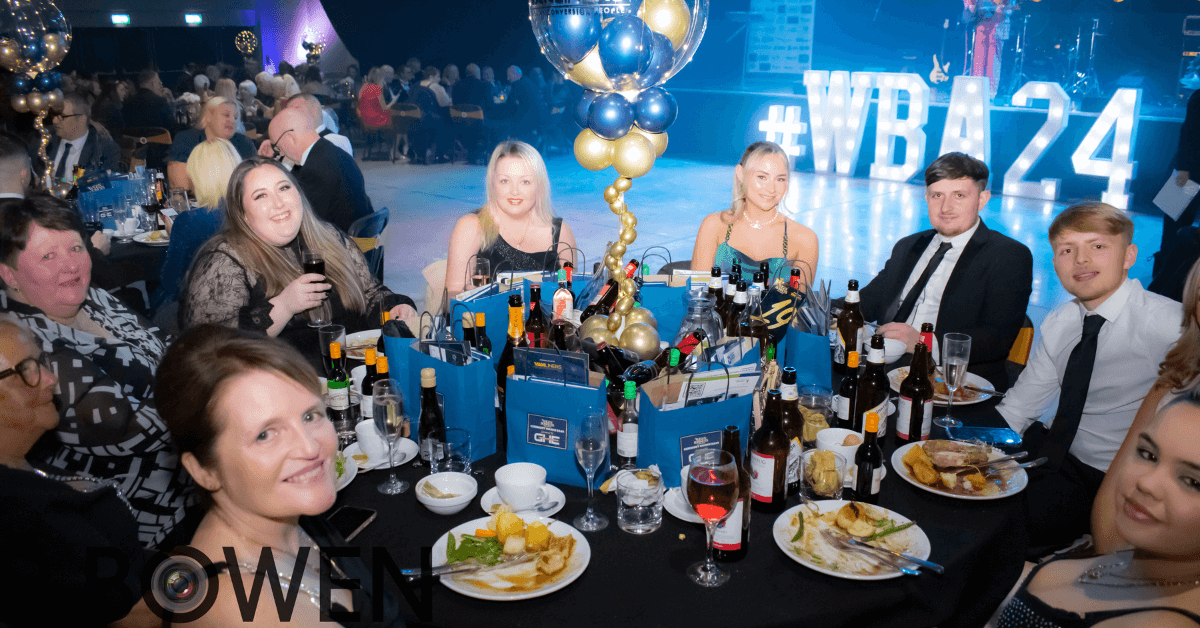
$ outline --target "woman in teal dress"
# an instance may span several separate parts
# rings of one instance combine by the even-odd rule
[[[776,144],[769,142],[756,142],[747,148],[734,172],[732,206],[726,210],[709,214],[701,224],[694,247],[691,264],[692,270],[704,271],[718,265],[727,272],[735,261],[741,264],[744,278],[749,282],[763,260],[769,264],[772,277],[786,276],[788,265],[804,268],[806,284],[810,284],[818,261],[819,245],[816,234],[810,229],[782,215],[778,209],[787,193],[790,174],[790,157]]]

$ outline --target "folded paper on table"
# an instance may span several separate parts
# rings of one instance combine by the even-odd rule
[[[1189,179],[1182,188],[1175,183],[1179,172],[1174,170],[1163,186],[1152,202],[1173,220],[1178,220],[1183,211],[1200,191],[1200,183]]]

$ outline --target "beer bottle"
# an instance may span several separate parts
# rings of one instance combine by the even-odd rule
[[[751,438],[749,456],[750,461],[751,493],[753,507],[761,512],[776,513],[784,509],[787,496],[787,464],[790,451],[790,442],[780,426],[782,401],[779,389],[771,389],[767,395],[766,406],[762,416],[762,422]]]
[[[613,457],[613,464],[622,469],[637,469],[638,442],[637,383],[626,380],[624,384],[624,402],[621,409],[619,430],[616,435],[616,453]]]
[[[713,266],[711,270],[711,276],[708,285],[708,297],[713,300],[713,304],[717,311],[721,310],[724,303],[724,291],[721,270],[719,266]]]
[[[464,312],[462,316],[463,340],[468,343],[471,348],[478,348],[478,344],[476,338],[476,334],[474,318],[473,314],[469,312]]]
[[[931,357],[928,348],[922,343],[917,343],[914,349],[914,356],[907,376],[901,384],[896,431],[896,438],[899,443],[904,443],[927,440],[931,427],[934,393],[935,389],[926,375]]]
[[[780,391],[781,395],[781,418],[780,425],[785,436],[789,442],[789,450],[786,470],[788,495],[796,494],[800,488],[800,460],[802,449],[804,422],[803,417],[799,409],[796,368],[790,367],[784,367],[782,371]]]
[[[837,398],[835,400],[835,413],[837,417],[837,427],[848,429],[853,429],[856,419],[857,398],[859,382],[859,351],[849,351],[847,361],[847,371],[841,382]]]
[[[867,412],[865,422],[865,432],[862,443],[855,454],[854,491],[854,500],[871,504],[877,504],[879,495],[881,481],[884,473],[882,452],[878,443],[878,427],[881,421],[879,414],[872,412]]]
[[[727,328],[729,323],[730,317],[729,313],[732,308],[737,288],[737,281],[731,279],[724,287],[724,296],[720,303],[717,312],[721,320],[723,330]],[[723,281],[728,280],[729,276],[723,279]]]
[[[746,308],[748,303],[747,284],[744,280],[737,282],[733,303],[730,307],[728,313],[728,319],[726,323],[726,335],[730,337],[734,337],[739,335],[739,325],[742,313]]]
[[[864,322],[859,303],[858,280],[849,280],[847,292],[842,312],[837,316],[837,324],[838,332],[834,355],[835,369],[844,370],[847,351],[860,351]]]
[[[880,416],[879,427],[880,436],[886,434],[887,403],[890,391],[890,384],[885,371],[884,337],[876,333],[871,339],[866,368],[859,379],[857,403],[855,410],[855,423],[852,429],[861,433],[864,428],[864,416],[869,413],[875,413]]]
[[[928,378],[931,384],[936,390],[937,364],[937,356],[934,352],[934,327],[932,323],[925,322],[921,325],[920,338],[920,342],[925,345],[929,352],[928,371]]]
[[[475,314],[475,323],[477,348],[483,353],[490,356],[492,353],[492,344],[486,333],[486,325],[485,314],[481,312]]]
[[[535,283],[530,286],[530,294],[529,315],[525,322],[525,328],[528,346],[534,347],[541,346],[541,341],[545,339],[548,331],[541,304],[541,289],[540,284]]]
[[[517,292],[509,296],[509,324],[507,340],[496,366],[497,384],[497,398],[499,406],[497,425],[497,451],[506,452],[507,437],[506,418],[506,391],[507,377],[515,371],[513,350],[518,347],[528,347],[528,341],[524,331],[522,295]]]
[[[713,534],[714,560],[730,563],[739,561],[744,558],[748,549],[748,532],[750,519],[751,479],[745,465],[744,451],[741,447],[739,426],[734,425],[725,426],[722,436],[722,449],[730,453],[738,469],[738,501],[730,515],[718,525]]]
[[[423,368],[421,372],[421,405],[419,421],[419,431],[420,453],[422,460],[429,464],[440,459],[442,455],[442,446],[446,439],[446,427],[443,413],[436,387],[436,371],[432,368]]]

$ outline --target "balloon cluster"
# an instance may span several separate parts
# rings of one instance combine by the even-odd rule
[[[50,167],[46,152],[50,132],[44,127],[43,116],[49,110],[62,110],[63,94],[59,88],[62,77],[60,73],[53,70],[65,57],[69,49],[72,37],[70,25],[57,7],[49,0],[24,0],[7,3],[7,10],[0,10],[0,67],[13,73],[8,82],[12,108],[19,113],[32,112],[36,114],[34,124],[40,135],[39,156],[47,163],[45,177],[50,176]]]
[[[254,33],[249,30],[245,30],[238,33],[235,38],[235,47],[244,55],[250,55],[254,53],[258,46],[258,42]]]

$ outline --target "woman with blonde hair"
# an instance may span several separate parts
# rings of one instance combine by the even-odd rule
[[[1196,262],[1191,269],[1186,279],[1183,296],[1183,313],[1180,338],[1171,346],[1159,367],[1157,381],[1143,399],[1134,419],[1109,471],[1105,476],[1094,502],[1092,517],[1092,532],[1097,548],[1103,551],[1113,551],[1122,545],[1115,528],[1114,479],[1118,462],[1125,461],[1136,446],[1138,435],[1160,411],[1178,397],[1196,389],[1200,381],[1200,291],[1200,262]]]
[[[748,283],[763,261],[769,264],[772,277],[778,276],[787,265],[799,266],[807,272],[806,281],[811,282],[818,259],[819,245],[816,234],[810,229],[782,215],[780,209],[788,189],[790,174],[790,157],[776,144],[769,142],[756,142],[746,149],[734,172],[732,205],[726,210],[710,214],[702,221],[693,250],[691,270],[706,271],[715,266],[728,270],[734,262],[739,262]]]
[[[468,261],[476,256],[490,260],[492,272],[554,270],[563,262],[574,261],[575,238],[569,226],[554,214],[548,177],[545,165],[538,151],[525,142],[509,141],[500,144],[493,152],[486,171],[486,204],[461,218],[457,222],[450,237],[445,287],[451,296],[463,291],[468,285]]]
[[[222,78],[217,81],[213,91],[214,95],[225,99],[233,104],[236,110],[236,133],[246,133],[244,122],[244,118],[245,112],[241,102],[238,99],[238,88],[232,79],[226,78]]]
[[[193,189],[193,184],[187,173],[187,163],[193,150],[203,142],[217,138],[227,140],[232,144],[242,158],[247,158],[256,154],[253,142],[243,134],[237,131],[237,101],[232,101],[220,96],[214,96],[205,102],[198,127],[185,130],[175,135],[168,157],[167,178],[171,188]]]
[[[375,280],[357,244],[330,225],[317,219],[292,174],[276,161],[257,157],[240,163],[232,174],[226,198],[223,230],[199,249],[180,297],[179,321],[182,331],[207,322],[256,331],[283,338],[306,355],[319,357],[315,326],[320,320],[341,324],[350,332],[379,328],[382,300],[392,292]],[[302,272],[302,258],[305,253],[319,253],[324,259],[325,275]],[[416,315],[411,299],[400,297],[402,304],[390,308],[391,318],[406,319]]]

